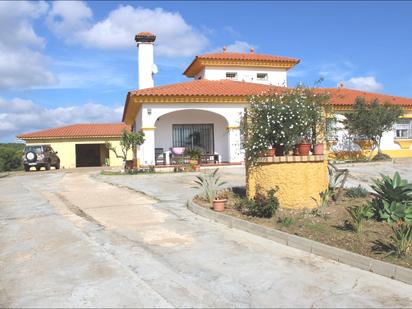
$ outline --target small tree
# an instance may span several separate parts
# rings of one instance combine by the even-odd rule
[[[145,136],[143,131],[135,132],[131,132],[123,129],[121,137],[120,142],[121,153],[119,154],[116,149],[110,142],[106,142],[106,147],[110,150],[115,154],[117,158],[121,158],[123,161],[123,167],[125,170],[127,157],[128,152],[132,149],[134,153],[136,150],[136,146],[144,144]]]
[[[354,135],[363,136],[372,142],[372,147],[369,161],[372,157],[373,150],[378,149],[378,154],[382,154],[380,146],[383,133],[392,129],[397,119],[401,116],[403,112],[400,106],[394,105],[386,102],[382,105],[377,98],[368,103],[363,97],[356,98],[353,110],[346,114],[346,119],[344,122],[345,127],[348,131],[349,134]]]

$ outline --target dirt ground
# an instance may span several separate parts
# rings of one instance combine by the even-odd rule
[[[224,214],[234,216],[263,226],[280,230],[285,232],[317,241],[336,247],[374,258],[406,267],[412,268],[412,253],[403,258],[397,258],[390,254],[390,247],[391,241],[390,237],[393,233],[388,223],[384,222],[378,222],[374,220],[367,220],[364,224],[363,233],[359,234],[354,232],[349,215],[346,209],[349,206],[359,206],[367,202],[370,197],[366,198],[349,198],[343,195],[342,199],[336,203],[330,203],[322,216],[315,214],[310,210],[294,210],[279,208],[276,213],[272,218],[261,218],[249,216],[242,213],[237,206],[240,196],[232,192],[227,193],[228,201]],[[210,208],[210,204],[202,198],[198,197],[194,200],[204,207]]]

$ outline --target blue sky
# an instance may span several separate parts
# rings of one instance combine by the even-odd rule
[[[323,76],[323,87],[335,87],[342,81],[346,87],[401,96],[412,97],[412,67],[410,63],[412,52],[412,2],[355,1],[345,2],[268,2],[247,1],[211,2],[174,2],[170,1],[154,2],[0,2],[0,93],[0,141],[13,141],[18,133],[78,122],[120,122],[126,92],[137,87],[137,51],[134,40],[134,32],[153,31],[158,35],[154,59],[160,69],[154,80],[156,85],[172,83],[186,80],[182,73],[195,55],[218,50],[225,46],[234,51],[247,51],[254,46],[255,52],[301,58],[301,63],[289,72],[289,86],[301,81],[309,85]]]

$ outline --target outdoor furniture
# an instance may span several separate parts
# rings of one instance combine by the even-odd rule
[[[166,155],[163,148],[155,148],[155,165],[165,165],[166,163]]]
[[[208,164],[212,163],[216,164],[219,163],[219,155],[217,154],[204,154],[200,155],[200,163],[203,164]]]

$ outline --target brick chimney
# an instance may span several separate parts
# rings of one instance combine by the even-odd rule
[[[135,36],[135,40],[137,44],[138,50],[138,88],[140,89],[149,88],[154,86],[154,82],[153,75],[157,73],[157,68],[154,62],[154,41],[156,40],[156,36],[152,33],[148,32],[140,32]]]

